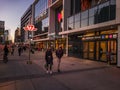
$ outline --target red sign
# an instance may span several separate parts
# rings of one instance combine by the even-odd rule
[[[58,14],[58,22],[61,22],[63,18],[63,10],[59,13]]]
[[[38,29],[34,27],[36,26],[32,25],[27,25],[27,26],[22,28],[26,31],[36,31]]]

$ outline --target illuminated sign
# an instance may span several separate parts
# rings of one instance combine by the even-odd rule
[[[58,16],[57,19],[58,17],[58,22],[61,22],[63,18],[63,9],[59,14],[58,12]]]
[[[102,35],[102,39],[106,38],[105,37],[105,35]]]
[[[105,37],[107,40],[108,36],[108,35],[106,35]]]
[[[111,35],[106,35],[94,36],[83,37],[82,40],[90,40],[103,39],[114,39],[112,38],[116,39],[117,38],[117,34],[109,34]]]
[[[109,35],[109,38],[113,38],[113,36],[111,35]]]
[[[113,34],[113,38],[117,38],[117,34]]]
[[[27,26],[22,28],[26,31],[36,31],[38,29],[34,27],[36,26],[32,25],[27,25]]]

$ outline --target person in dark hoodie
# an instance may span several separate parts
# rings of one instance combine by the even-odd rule
[[[46,73],[48,73],[52,74],[52,70],[53,62],[53,57],[51,48],[49,47],[45,53],[46,66],[46,71],[47,69]]]
[[[60,67],[61,59],[63,55],[63,51],[62,47],[59,47],[56,51],[56,55],[58,59],[58,72],[60,72]]]

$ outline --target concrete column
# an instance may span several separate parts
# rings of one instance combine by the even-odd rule
[[[50,34],[51,33],[55,33],[55,10],[51,8],[49,8],[49,14],[48,12],[49,20],[49,28],[48,33]]]
[[[117,54],[118,52],[117,62],[117,66],[120,67],[120,24],[118,27],[118,49]]]
[[[70,8],[71,10],[70,5],[70,0],[64,0],[63,3],[63,31],[66,31],[67,29],[67,19],[70,15]]]
[[[120,0],[116,0],[116,23],[120,23]]]
[[[68,56],[68,35],[66,35],[66,56]]]

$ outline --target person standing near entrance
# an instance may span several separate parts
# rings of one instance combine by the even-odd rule
[[[59,47],[56,51],[56,55],[58,59],[58,68],[57,69],[59,73],[60,71],[60,67],[61,59],[63,55],[63,51],[62,47]]]
[[[101,47],[100,49],[100,60],[101,58],[103,53],[103,49]]]

